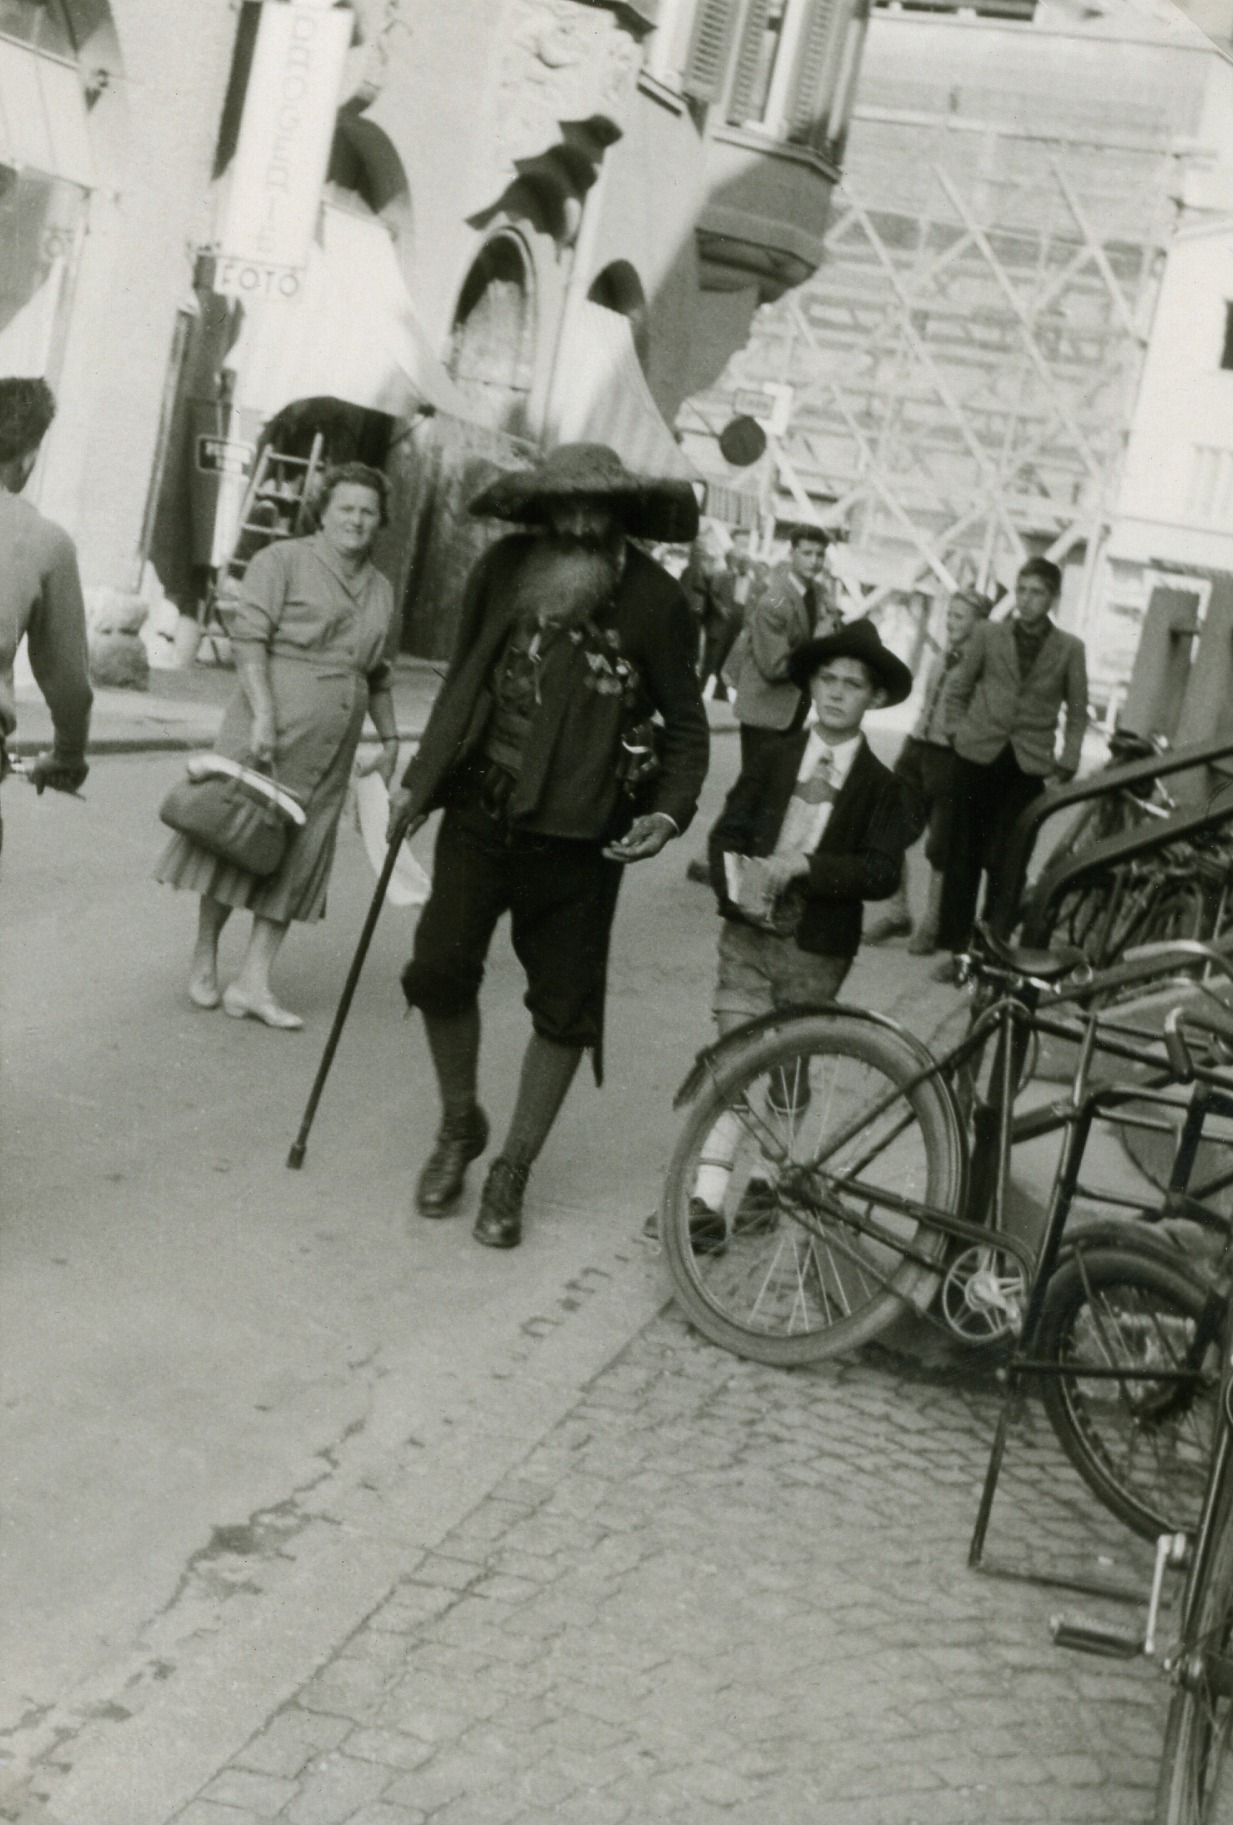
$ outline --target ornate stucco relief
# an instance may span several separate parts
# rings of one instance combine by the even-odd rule
[[[634,91],[641,58],[640,45],[610,12],[569,0],[509,0],[494,55],[494,78],[488,114],[491,176],[507,181],[518,161],[535,157],[560,142],[562,122],[601,118],[622,130]]]

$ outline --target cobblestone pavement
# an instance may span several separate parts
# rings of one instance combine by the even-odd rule
[[[965,1825],[966,1821],[1131,1825],[1148,1818],[1166,1701],[1165,1683],[1150,1667],[1076,1657],[1051,1645],[1050,1612],[1101,1605],[967,1570],[965,1550],[998,1401],[993,1383],[880,1350],[843,1365],[785,1373],[742,1362],[703,1344],[670,1309],[650,1324],[592,1384],[566,1419],[406,1576],[328,1663],[175,1818],[175,1825],[419,1825],[608,1825],[664,1818],[678,1825]],[[988,1547],[993,1561],[1140,1582],[1147,1551],[1100,1511],[1067,1468],[1041,1419],[1015,1432]]]

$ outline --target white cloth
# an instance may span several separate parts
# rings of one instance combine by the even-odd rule
[[[802,854],[812,855],[819,845],[830,818],[833,801],[846,781],[861,740],[859,735],[835,745],[825,742],[815,729],[811,729],[796,779],[797,786],[808,784],[821,769],[825,770],[832,793],[830,800],[812,804],[794,795],[790,799],[773,853],[777,858]]]
[[[361,835],[373,872],[379,877],[387,855],[386,831],[389,813],[389,793],[380,774],[371,773],[359,777],[355,783],[356,810]],[[431,890],[430,878],[404,839],[387,888],[386,904],[400,907],[421,906],[425,904]]]

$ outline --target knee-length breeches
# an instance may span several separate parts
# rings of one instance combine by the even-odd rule
[[[498,919],[508,911],[513,947],[527,977],[526,1001],[536,1033],[562,1044],[598,1048],[601,1039],[609,936],[621,878],[621,865],[603,859],[600,844],[533,835],[471,805],[445,812],[436,842],[432,892],[418,923],[413,954],[401,978],[407,1002],[431,1014],[459,1013],[473,1003],[481,986],[488,949]]]

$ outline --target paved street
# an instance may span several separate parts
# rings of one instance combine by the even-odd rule
[[[273,1816],[296,1825],[521,1825],[670,1819],[684,1825],[959,1825],[965,1821],[1131,1824],[1146,1817],[1163,1712],[1163,1690],[1150,1672],[1067,1656],[1050,1645],[1046,1621],[1058,1595],[968,1573],[963,1556],[995,1403],[877,1351],[846,1367],[785,1375],[728,1359],[697,1341],[671,1312],[653,1321],[585,1393],[568,1417],[399,1583],[368,1620],[176,1818],[176,1825],[251,1825]],[[1019,1443],[994,1541],[999,1556],[1017,1565],[1116,1576],[1143,1560],[1091,1510],[1045,1439]]]
[[[371,885],[354,832],[345,833],[327,923],[289,941],[281,983],[309,1029],[291,1038],[189,1011],[181,989],[192,907],[146,881],[159,838],[153,813],[180,761],[100,759],[82,805],[9,788],[4,911],[6,1220],[2,1269],[3,1451],[9,1488],[0,1715],[14,1786],[34,1766],[31,1811],[77,1825],[241,1825],[281,1815],[296,1825],[668,1818],[800,1821],[1139,1820],[1165,1700],[1152,1673],[1061,1655],[1047,1639],[1056,1593],[968,1574],[963,1553],[993,1414],[990,1395],[908,1351],[793,1376],[759,1370],[704,1346],[668,1309],[661,1265],[639,1236],[676,1130],[670,1095],[706,1031],[715,924],[706,892],[681,880],[688,844],[630,878],[614,953],[610,1079],[601,1096],[581,1082],[533,1182],[527,1244],[507,1258],[474,1247],[467,1218],[432,1226],[410,1217],[410,1183],[436,1122],[419,1029],[398,1019],[394,977],[409,942],[405,914],[384,919],[302,1174],[282,1165]],[[1075,1486],[1045,1440],[1036,1459],[1019,1446],[990,1547],[996,1558],[1136,1577],[1143,1559]],[[485,1099],[503,1118],[525,1029],[514,963],[502,946],[485,997]],[[951,1003],[901,950],[862,959],[850,992],[926,1030]],[[735,742],[720,737],[699,835],[735,761]]]

